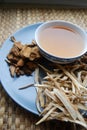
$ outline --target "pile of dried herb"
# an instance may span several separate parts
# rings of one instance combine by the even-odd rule
[[[18,76],[22,75],[26,74],[24,75],[29,75],[34,71],[37,66],[37,63],[36,62],[41,56],[39,52],[38,48],[35,42],[36,41],[32,41],[32,43],[30,44],[24,44],[24,46],[21,42],[17,41],[16,40],[12,35],[11,40],[13,42],[14,42],[13,46],[10,51],[8,55],[7,56],[7,60],[6,60],[9,65],[10,72],[12,77],[16,76],[14,75]]]

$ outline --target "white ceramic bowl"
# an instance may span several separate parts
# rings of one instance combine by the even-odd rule
[[[76,60],[82,56],[82,55],[86,53],[87,49],[87,35],[84,29],[83,29],[77,25],[74,24],[66,21],[58,20],[52,20],[54,21],[50,21],[42,23],[36,30],[35,33],[35,38],[37,45],[39,48],[42,55],[47,59],[51,61],[56,63],[65,64],[70,63]],[[76,55],[73,57],[67,57],[69,58],[57,56],[53,54],[50,53],[44,49],[41,45],[41,41],[39,41],[39,37],[41,32],[46,28],[51,27],[52,26],[57,26],[70,27],[68,28],[72,29],[80,34],[83,40],[83,45],[84,47],[81,53],[77,55]]]

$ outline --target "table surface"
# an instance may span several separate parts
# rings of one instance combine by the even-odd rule
[[[3,8],[1,9],[0,10],[0,47],[2,46],[4,41],[8,38],[8,36],[15,32],[17,30],[27,25],[30,25],[38,22],[42,22],[50,20],[64,20],[72,22],[79,25],[80,26],[85,29],[86,32],[87,30],[87,9],[57,9],[50,8],[52,9],[48,9],[42,8],[44,9],[36,8],[25,8],[17,9],[19,8],[9,9]],[[66,129],[75,130],[86,130],[86,129],[80,126],[70,123],[63,122],[59,121],[53,121],[45,122],[37,126],[35,124],[40,118],[32,113],[27,111],[22,108],[11,99],[7,94],[1,85],[0,86],[0,130],[59,130],[68,130]]]

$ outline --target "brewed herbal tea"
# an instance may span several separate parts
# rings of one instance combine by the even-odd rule
[[[50,26],[52,27],[45,28],[40,34],[39,38],[39,42],[43,49],[50,53],[51,54],[55,56],[61,57],[64,58],[71,58],[77,56],[78,56],[82,53],[84,46],[83,47],[83,42],[84,42],[81,36],[78,32],[74,31],[73,29],[62,26]]]

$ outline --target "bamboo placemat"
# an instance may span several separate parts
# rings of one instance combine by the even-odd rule
[[[76,10],[70,9],[42,9],[38,8],[32,9],[34,8],[26,9],[20,9],[16,8],[18,9],[0,9],[0,48],[3,44],[3,43],[8,37],[10,35],[19,29],[27,25],[34,24],[32,23],[42,22],[50,20],[64,20],[72,22],[79,25],[80,26],[85,29],[86,32],[87,30],[87,9],[74,9]],[[28,112],[22,108],[12,100],[11,99],[6,93],[1,85],[0,86],[0,130],[59,130],[68,130],[66,129],[75,130],[85,130],[85,129],[79,126],[72,124],[63,122],[53,121],[43,123],[38,126],[35,126],[35,124],[39,119],[39,117],[29,112]]]

